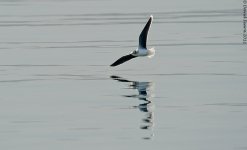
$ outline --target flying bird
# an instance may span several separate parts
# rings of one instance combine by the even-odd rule
[[[147,49],[147,44],[146,44],[147,42],[148,32],[153,20],[153,16],[151,15],[149,19],[141,33],[139,37],[139,44],[138,48],[130,53],[130,54],[123,56],[113,63],[114,64],[109,65],[113,67],[119,65],[125,62],[137,57],[141,57],[148,56],[150,58],[154,56],[155,52],[154,48]]]

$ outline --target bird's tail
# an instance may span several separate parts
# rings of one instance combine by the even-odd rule
[[[154,48],[150,48],[148,51],[148,57],[151,58],[155,55],[155,49]]]

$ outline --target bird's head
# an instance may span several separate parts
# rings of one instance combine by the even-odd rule
[[[137,56],[138,55],[138,51],[136,50],[134,50],[131,54],[135,56]]]

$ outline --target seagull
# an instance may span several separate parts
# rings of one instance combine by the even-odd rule
[[[148,32],[153,20],[153,16],[151,15],[149,19],[144,28],[139,36],[139,44],[138,48],[130,53],[130,54],[123,56],[116,61],[112,64],[109,66],[113,67],[121,64],[127,61],[137,57],[141,57],[148,56],[149,58],[153,57],[155,53],[155,49],[153,48],[147,49],[147,44],[146,44],[147,42]]]

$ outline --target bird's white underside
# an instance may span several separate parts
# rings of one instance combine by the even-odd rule
[[[153,48],[148,49],[142,48],[138,48],[138,49],[132,52],[131,54],[138,57],[143,56],[141,57],[146,56],[148,57],[151,58],[155,55],[155,49]]]

